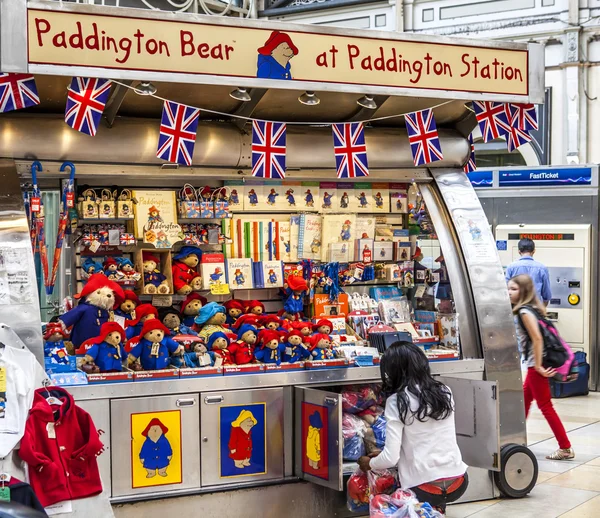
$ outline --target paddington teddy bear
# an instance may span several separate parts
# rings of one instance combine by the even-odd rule
[[[122,364],[126,356],[125,350],[123,346],[123,342],[125,338],[125,332],[121,326],[115,322],[107,322],[102,325],[99,336],[87,342],[93,345],[85,352],[83,370],[90,372],[84,367],[89,366],[97,366],[100,372],[118,372],[122,371]]]
[[[255,326],[248,324],[242,324],[237,331],[238,340],[230,345],[229,349],[233,362],[237,365],[243,365],[255,362],[255,348],[258,336],[258,332]]]
[[[196,368],[210,366],[214,365],[213,357],[208,353],[205,345],[202,342],[199,341],[192,343],[190,351],[171,356],[171,365],[177,368]]]
[[[114,310],[115,316],[119,316],[124,318],[127,320],[136,320],[136,309],[141,303],[137,295],[133,291],[129,290],[124,290],[124,299],[119,305],[115,305]]]
[[[331,338],[327,335],[318,333],[311,336],[310,341],[310,349],[313,360],[326,360],[334,358],[334,354],[332,349],[332,345]]]
[[[174,288],[177,294],[184,295],[188,295],[193,291],[198,291],[202,289],[202,280],[200,275],[197,270],[198,265],[202,256],[202,252],[199,248],[192,246],[183,246],[179,252],[173,257],[174,261],[172,267],[172,275]]]
[[[279,318],[275,315],[266,315],[261,317],[259,321],[261,326],[266,329],[274,331],[286,331],[281,326],[281,322]]]
[[[183,324],[191,328],[194,324],[194,320],[203,306],[207,304],[207,299],[204,297],[196,293],[192,293],[187,296],[185,300],[182,302],[180,314]]]
[[[196,336],[198,333],[191,328],[181,323],[179,311],[171,307],[169,308],[161,308],[158,313],[160,321],[169,329],[172,335],[192,335]]]
[[[44,357],[49,358],[56,372],[70,370],[70,365],[69,358],[70,354],[64,342],[67,337],[67,334],[59,322],[50,322],[46,325],[43,337],[44,341]]]
[[[110,280],[102,273],[92,275],[79,294],[73,296],[80,301],[78,305],[66,313],[60,316],[59,320],[65,329],[72,328],[70,338],[75,349],[79,348],[84,341],[99,335],[102,324],[113,319],[113,307],[124,300],[124,293],[121,287],[115,282]]]
[[[167,368],[170,364],[170,355],[175,355],[180,354],[184,347],[171,338],[169,330],[157,319],[150,319],[145,322],[140,333],[141,339],[131,350],[128,357],[128,364],[130,365],[140,360],[141,365],[144,370],[157,370]]]
[[[310,322],[302,321],[298,321],[300,322],[295,322],[292,324],[292,328],[301,332],[301,333],[305,338],[310,336],[313,332],[311,323]]]
[[[303,344],[304,336],[299,330],[291,330],[286,336],[286,342],[284,343],[285,349],[283,357],[283,362],[293,363],[310,359],[311,353],[308,348],[308,347]]]
[[[82,280],[85,281],[92,275],[95,273],[98,273],[102,271],[102,267],[95,260],[89,257],[83,262],[82,269]]]
[[[234,364],[229,350],[228,349],[230,342],[229,338],[225,332],[215,331],[210,336],[207,342],[207,347],[214,361],[214,365],[218,367],[225,365],[232,365]]]
[[[313,331],[316,333],[324,334],[326,335],[330,335],[332,331],[332,325],[330,321],[326,319],[320,319],[317,323],[313,325]]]
[[[255,353],[255,356],[257,360],[263,363],[275,363],[276,365],[280,365],[282,360],[282,356],[286,349],[285,344],[280,342],[280,333],[276,331],[265,329],[259,333],[259,337],[260,345],[258,349]]]
[[[228,331],[224,326],[226,318],[225,308],[215,302],[210,302],[202,307],[194,320],[195,324],[203,327],[197,335],[207,343],[214,332],[221,332],[227,335]]]
[[[295,275],[289,275],[283,287],[284,296],[284,311],[291,314],[301,313],[304,308],[303,300],[306,293],[308,293],[309,289],[307,282],[303,277]]]
[[[244,312],[244,308],[242,304],[239,300],[232,299],[227,301],[223,304],[226,310],[227,319],[226,320],[226,324],[233,325],[240,316]]]
[[[103,263],[103,269],[104,273],[108,279],[113,280],[117,280],[117,276],[119,265],[116,259],[112,257],[107,257]]]
[[[148,320],[158,318],[158,311],[155,307],[148,303],[146,303],[138,306],[136,310],[136,319],[126,321],[126,336],[127,340],[140,335],[142,330],[143,324]]]
[[[158,267],[160,263],[159,259],[154,255],[149,253],[143,253],[143,260],[144,286],[144,293],[149,294],[169,294],[171,291],[168,281],[165,275],[161,273]]]
[[[265,307],[260,301],[256,300],[251,300],[245,303],[245,314],[253,314],[258,316],[262,315],[265,311]]]
[[[141,274],[135,270],[134,264],[130,259],[126,258],[121,258],[117,260],[119,267],[116,273],[116,280],[125,287],[132,289],[141,278]]]

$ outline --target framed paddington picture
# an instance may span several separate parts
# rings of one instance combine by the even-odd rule
[[[149,227],[151,223],[177,224],[177,208],[175,191],[159,190],[134,190],[132,193],[137,202],[134,206],[134,230],[136,239],[144,239],[144,227]]]

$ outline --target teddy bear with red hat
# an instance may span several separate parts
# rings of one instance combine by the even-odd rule
[[[182,321],[185,326],[192,327],[194,324],[194,320],[196,316],[198,316],[200,309],[208,303],[206,298],[196,293],[192,293],[188,295],[181,305],[181,309],[180,313]]]
[[[160,260],[154,255],[148,252],[143,252],[144,293],[149,294],[169,294],[171,291],[168,281],[165,275],[161,273],[158,267],[160,264]]]
[[[136,320],[136,308],[141,304],[140,300],[136,294],[131,290],[124,290],[124,300],[119,304],[115,304],[114,308],[114,315],[122,317],[128,320]]]
[[[230,345],[229,349],[233,362],[238,365],[243,365],[251,363],[255,363],[255,349],[258,338],[258,330],[253,324],[245,323],[246,324],[241,324],[237,330],[237,341],[236,341]]]
[[[311,353],[306,345],[303,343],[305,338],[301,332],[297,330],[291,330],[285,335],[286,340],[284,344],[285,350],[283,357],[283,362],[293,363],[310,359]]]
[[[227,319],[225,323],[232,326],[244,311],[244,307],[240,300],[232,299],[223,304],[226,310]]]
[[[125,337],[125,332],[121,326],[116,322],[106,322],[101,328],[99,336],[87,341],[92,346],[86,351],[84,359],[85,363],[82,367],[84,371],[89,372],[85,366],[96,367],[101,372],[121,372],[123,367],[123,362],[126,356],[123,344]]]
[[[178,355],[184,350],[183,346],[179,344],[171,338],[169,330],[156,318],[145,321],[140,334],[141,338],[137,344],[133,347],[129,353],[128,360],[129,365],[136,363],[139,358],[143,370],[157,370],[167,368],[170,364],[170,355]]]
[[[197,270],[198,265],[202,256],[202,251],[198,247],[186,245],[182,247],[180,251],[173,256],[172,275],[174,288],[177,294],[184,295],[188,295],[193,291],[200,291],[202,288],[202,279]]]
[[[304,309],[304,305],[303,301],[304,297],[309,291],[309,287],[306,281],[303,277],[296,275],[290,275],[286,280],[283,288],[286,298],[284,302],[284,309],[286,313],[293,314],[301,313]]]
[[[143,324],[148,320],[158,318],[158,310],[148,302],[137,307],[135,319],[126,321],[126,337],[128,340],[141,334]]]
[[[91,276],[80,293],[73,297],[80,300],[77,306],[59,317],[64,329],[71,328],[71,341],[76,349],[85,341],[99,335],[102,324],[113,319],[113,307],[123,301],[125,297],[123,290],[116,282],[109,280],[102,272]]]
[[[333,329],[333,327],[330,321],[326,319],[320,319],[317,323],[313,325],[313,331],[316,333],[324,334],[326,335],[330,335]]]
[[[56,371],[65,371],[70,370],[69,367],[70,364],[69,359],[70,354],[64,342],[67,337],[67,333],[64,330],[62,325],[58,322],[51,322],[46,325],[43,337],[44,339],[44,356],[49,359],[53,366],[56,366]]]
[[[263,303],[257,300],[251,300],[246,302],[244,310],[246,314],[252,314],[260,316],[265,312],[265,307]]]
[[[280,365],[282,361],[282,356],[286,348],[285,344],[280,342],[281,334],[277,331],[266,329],[259,332],[259,340],[260,344],[258,349],[255,352],[255,356],[258,361],[264,363],[275,363],[276,365]]]
[[[112,257],[107,257],[103,263],[103,269],[104,273],[108,279],[113,280],[117,280],[118,276],[119,263]]]
[[[310,350],[313,360],[323,360],[334,359],[335,356],[332,347],[332,342],[330,336],[325,334],[320,333],[316,333],[310,337]]]

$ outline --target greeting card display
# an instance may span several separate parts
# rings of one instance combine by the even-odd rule
[[[403,184],[390,184],[389,188],[390,202],[390,209],[392,213],[401,213],[403,214],[408,213],[408,201],[407,186]]]

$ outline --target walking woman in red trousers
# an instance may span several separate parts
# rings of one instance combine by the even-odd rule
[[[546,316],[545,306],[538,299],[532,279],[527,275],[518,275],[508,281],[508,291],[513,308],[519,340],[519,347],[527,367],[527,373],[524,384],[525,415],[528,416],[532,401],[536,401],[538,407],[544,416],[559,444],[559,449],[545,458],[552,460],[571,460],[575,458],[575,454],[572,448],[564,427],[552,404],[549,379],[557,372],[553,369],[544,368],[542,364],[543,356],[543,338],[539,327],[538,316]]]

